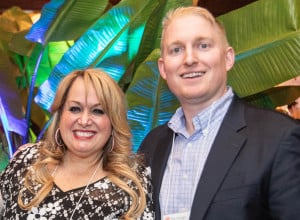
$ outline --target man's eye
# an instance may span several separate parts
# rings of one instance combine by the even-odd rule
[[[201,43],[200,45],[199,43],[199,48],[202,49],[207,49],[209,46],[209,44],[205,43]]]
[[[80,107],[73,106],[69,108],[70,113],[71,112],[75,112],[73,113],[77,112],[80,112],[81,111]]]
[[[103,110],[101,109],[93,109],[92,113],[93,111],[93,114],[101,115],[105,114]]]
[[[172,50],[176,53],[180,52],[180,48],[175,48]]]
[[[170,49],[170,54],[174,54],[178,53],[182,51],[182,48],[178,47],[175,47]]]

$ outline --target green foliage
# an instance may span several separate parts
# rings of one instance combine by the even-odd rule
[[[149,130],[167,121],[178,106],[178,102],[159,75],[156,62],[160,52],[159,47],[160,43],[161,21],[166,12],[171,8],[186,5],[192,5],[193,0],[147,0],[143,1],[129,0],[123,0],[112,6],[109,1],[79,0],[57,0],[47,3],[42,11],[42,15],[39,21],[33,25],[27,14],[20,9],[14,7],[1,15],[0,20],[0,71],[17,79],[18,89],[27,91],[22,93],[28,96],[34,94],[36,103],[30,103],[19,102],[19,107],[23,109],[26,104],[36,106],[32,111],[31,118],[37,115],[35,111],[40,111],[40,117],[32,120],[41,129],[48,119],[48,111],[60,79],[76,68],[97,67],[104,69],[117,81],[126,94],[129,109],[128,116],[133,133],[134,150],[136,150],[140,142]],[[299,75],[300,71],[300,34],[299,30],[300,18],[300,0],[261,0],[221,16],[217,17],[225,26],[230,43],[236,51],[236,63],[228,76],[228,84],[232,86],[239,96],[252,103],[268,108],[273,108],[279,104],[286,103],[299,94],[299,89],[295,87],[291,88],[285,87],[273,88],[278,84]],[[28,90],[34,84],[34,90]]]
[[[265,0],[255,2],[237,10],[231,12],[219,17],[226,29],[228,35],[229,41],[234,48],[236,53],[236,63],[234,67],[230,72],[228,78],[228,82],[242,98],[259,93],[269,89],[280,83],[300,75],[300,15],[300,0]],[[273,107],[268,105],[264,107]]]

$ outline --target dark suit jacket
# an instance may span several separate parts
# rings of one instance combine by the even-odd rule
[[[192,207],[190,218],[192,220],[266,220],[271,219],[300,220],[300,123],[280,113],[254,107],[247,104],[235,97],[222,123],[210,152],[197,188]],[[152,177],[154,188],[154,199],[156,210],[156,219],[160,219],[159,196],[163,175],[171,149],[173,133],[166,124],[153,129],[142,142],[139,151],[145,153],[148,162],[152,169]]]

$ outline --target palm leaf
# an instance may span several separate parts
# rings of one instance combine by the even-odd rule
[[[109,4],[108,0],[75,0],[53,0],[48,3],[42,8],[41,17],[38,22],[35,23],[26,37],[30,40],[34,42],[38,42],[42,44],[52,41],[57,41],[74,40],[81,36],[105,11]]]
[[[8,137],[11,137],[11,133],[15,133],[21,136],[25,136],[24,132],[28,128],[22,112],[22,103],[19,94],[15,91],[17,91],[16,86],[14,79],[10,77],[2,72],[0,72],[0,115],[1,123],[3,127],[5,134],[7,138],[9,153],[10,157],[16,149],[21,143],[15,143]]]
[[[174,7],[192,5],[192,0],[166,0],[164,1],[159,1],[159,3],[152,12],[147,22],[141,44],[137,55],[133,65],[132,70],[127,71],[120,83],[123,84],[129,84],[128,90],[126,90],[126,95],[129,107],[128,116],[129,122],[131,126],[133,137],[133,150],[136,151],[142,140],[149,131],[153,128],[168,121],[178,106],[178,102],[174,95],[170,92],[164,80],[160,76],[157,67],[157,62],[160,52],[159,48],[160,44],[161,26],[162,19],[167,11]]]
[[[56,65],[47,81],[41,86],[35,100],[42,108],[49,109],[53,99],[59,81],[67,74],[75,69],[80,69],[93,66],[102,68],[111,75],[114,79],[118,80],[123,74],[129,64],[131,59],[135,56],[134,52],[138,49],[132,49],[133,46],[138,47],[141,39],[145,21],[146,21],[151,10],[146,10],[154,2],[150,0],[146,1],[124,0],[107,12],[77,40],[73,46],[65,53],[60,62]],[[135,39],[134,42],[130,44],[131,49],[129,50],[128,39]],[[142,31],[133,31],[139,29],[130,29],[133,24]],[[141,15],[144,19],[142,20],[139,18]],[[128,56],[128,50],[131,54]]]
[[[88,1],[90,0],[81,1],[83,0],[73,1],[54,0],[44,6],[42,10],[42,15],[38,22],[34,24],[30,31],[26,36],[30,41],[42,43],[40,44],[45,45],[50,41],[58,41],[71,40],[75,39],[83,33],[104,11],[107,6],[108,1],[101,1],[100,3],[106,3],[99,6],[99,2],[100,1]],[[34,52],[29,61],[33,59],[34,63],[31,73],[30,87],[28,99],[27,103],[26,118],[27,123],[29,123],[31,116],[31,107],[33,96],[34,86],[44,81],[44,78],[39,82],[39,78],[46,75],[39,72],[50,73],[44,69],[50,70],[47,62],[46,66],[42,64],[48,61],[49,56],[45,55],[48,47],[42,46],[35,56]],[[27,131],[24,142],[28,142],[28,135],[29,131]],[[26,68],[31,68],[30,61]],[[88,12],[88,16],[81,16],[86,14]],[[56,64],[55,62],[51,62],[52,64]]]
[[[135,63],[135,67],[138,67],[140,63],[144,61],[155,48],[159,48],[160,46],[161,35],[162,25],[162,20],[167,11],[168,11],[172,8],[174,8],[180,6],[191,6],[193,2],[190,0],[160,0],[159,3],[155,8],[151,14],[147,22],[139,51],[136,57]]]
[[[242,98],[246,101],[258,106],[262,106],[274,109],[279,106],[282,106],[291,103],[295,100],[300,96],[300,86],[276,86],[259,93],[249,96]]]
[[[20,137],[24,136],[27,125],[23,116],[22,108],[23,108],[19,90],[16,85],[16,77],[20,75],[20,71],[16,63],[13,62],[14,57],[18,56],[12,51],[10,46],[14,43],[14,35],[19,33],[29,28],[32,24],[30,17],[18,7],[12,7],[1,14],[0,19],[0,118],[3,131],[5,133],[8,149],[9,156],[11,156],[20,143]]]
[[[66,51],[62,46],[66,46],[66,42],[57,42],[48,44],[45,50],[41,45],[33,43],[25,39],[25,36],[32,25],[31,19],[29,15],[17,7],[13,7],[4,12],[0,19],[1,24],[1,28],[0,35],[2,48],[5,50],[9,57],[8,59],[1,58],[1,60],[12,66],[8,69],[1,65],[2,74],[7,75],[15,80],[13,85],[18,85],[18,88],[10,86],[8,90],[3,90],[1,96],[3,96],[2,102],[5,112],[3,120],[7,120],[7,118],[17,126],[19,118],[14,119],[12,118],[17,110],[22,111],[22,103],[26,103],[26,101],[21,100],[21,97],[28,97],[27,104],[26,119],[27,121],[26,128],[21,120],[19,127],[30,129],[29,128],[34,122],[38,125],[43,124],[45,120],[41,120],[45,114],[34,105],[35,114],[30,118],[31,108],[31,99],[29,99],[33,94],[34,86],[38,86],[47,79],[52,68],[58,61],[60,55]],[[35,74],[36,78],[33,82],[28,94],[25,89],[29,87],[34,70],[37,64],[37,60],[40,55],[42,56],[41,64],[38,73],[42,74]],[[26,139],[24,141],[28,141],[26,130],[20,131],[17,132]],[[16,95],[15,99],[6,99],[12,94]],[[11,129],[4,126],[4,130],[11,130]],[[46,52],[41,55],[41,50]],[[13,106],[10,102],[16,102]],[[16,66],[20,67],[17,70]],[[11,109],[8,107],[14,107]]]
[[[23,57],[24,61],[24,67],[27,74],[26,79],[30,82],[34,83],[34,87],[38,87],[48,79],[50,74],[55,66],[59,63],[62,57],[67,50],[73,45],[73,41],[62,41],[58,42],[49,42],[45,47],[40,44],[36,44],[29,57],[27,56]],[[38,60],[41,55],[41,61],[38,64]],[[36,79],[32,80],[33,75],[35,75]],[[35,68],[37,68],[37,72],[35,74]]]
[[[300,31],[299,27],[300,23],[300,0],[264,0],[255,2],[239,9],[218,17],[223,23],[227,31],[228,37],[231,44],[235,48],[236,54],[236,63],[233,69],[229,72],[228,83],[232,86],[239,96],[243,97],[252,95],[263,91],[269,89],[278,84],[294,77],[300,74]]]
[[[228,82],[235,90],[237,94],[254,104],[267,107],[273,107],[278,104],[288,100],[287,95],[292,90],[283,88],[267,90],[282,82],[299,74],[299,67],[300,63],[297,55],[300,49],[298,40],[299,30],[297,26],[299,23],[299,0],[294,1],[276,0],[278,1],[268,0],[258,2],[224,15],[218,18],[222,21],[227,31],[229,40],[236,50],[236,64],[232,71],[229,71]],[[129,113],[129,117],[134,136],[134,146],[137,147],[144,136],[148,131],[159,124],[158,118],[153,116],[157,112],[163,113],[162,109],[157,109],[156,107],[162,98],[159,92],[156,96],[157,91],[150,90],[149,87],[142,84],[131,82],[127,96],[130,108]],[[157,68],[148,68],[147,70],[139,71],[135,73],[134,81],[142,81],[139,83],[144,83],[150,73],[145,73],[153,71],[152,76],[157,76]],[[153,87],[159,81],[157,78],[153,77],[152,81]],[[152,48],[148,44],[144,49],[146,54]],[[165,112],[168,113],[175,110],[176,104],[171,104],[173,110]],[[147,30],[146,28],[143,40],[146,39]],[[158,36],[154,30],[153,36]],[[144,51],[140,48],[142,57]],[[161,121],[168,121],[167,117]],[[162,84],[161,87],[168,87]]]
[[[61,54],[64,51],[60,44],[59,50],[52,50],[52,56],[48,56],[48,49],[51,49],[51,45],[57,45],[62,42],[54,42],[49,44],[45,47],[36,43],[37,52],[36,55],[34,49],[27,63],[25,60],[25,69],[27,70],[27,74],[24,78],[26,79],[26,85],[29,81],[29,90],[26,108],[26,113],[25,118],[28,126],[32,120],[32,115],[31,117],[32,110],[33,98],[34,94],[35,86],[38,86],[45,81],[49,74],[53,66],[52,65],[56,64],[57,60],[57,55],[56,51],[61,51],[57,54]],[[23,139],[23,143],[27,143],[29,140],[29,127]],[[68,47],[68,43],[66,45],[64,41],[62,45]],[[42,121],[38,121],[41,123]],[[34,62],[29,62],[32,61]]]
[[[166,122],[174,112],[174,110],[179,106],[176,98],[169,90],[164,80],[160,76],[157,66],[157,60],[161,51],[156,48],[149,56],[138,68],[136,73],[126,93],[126,97],[128,101],[128,105],[129,109],[128,114],[128,118],[133,134],[133,150],[136,151],[140,143],[147,133],[153,128]]]

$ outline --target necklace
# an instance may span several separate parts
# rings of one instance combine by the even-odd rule
[[[93,180],[96,174],[100,167],[101,163],[102,160],[100,160],[94,171],[92,175],[89,179],[87,184],[84,189],[84,190],[81,195],[76,204],[71,215],[70,220],[72,220],[74,214],[78,208],[79,205],[81,201],[89,186]],[[55,174],[57,170],[58,166],[57,164],[54,170],[51,175],[54,177]]]
[[[75,207],[71,215],[70,220],[72,220],[73,216],[75,212],[78,208],[78,206],[80,203],[82,199],[88,188],[88,187],[91,183],[95,176],[97,172],[100,167],[101,161],[102,161],[101,159],[94,171],[87,184],[78,201],[77,202]]]
[[[58,167],[58,164],[57,164],[54,169],[52,173],[51,174],[52,177],[54,177]]]

